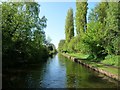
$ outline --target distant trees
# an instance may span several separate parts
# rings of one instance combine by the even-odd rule
[[[57,53],[57,51],[55,46],[52,42],[51,44],[52,39],[48,36],[46,42],[45,40],[45,45],[49,54],[49,56],[53,56],[52,55]]]
[[[59,44],[58,45],[58,51],[62,51],[63,53],[63,51],[67,52],[68,50],[68,45],[70,41],[71,41],[74,36],[74,21],[73,14],[73,10],[74,9],[70,8],[67,13],[65,24],[65,39],[67,40],[60,40]]]
[[[49,51],[49,56],[51,56],[57,53],[57,51],[55,45],[51,43],[50,43],[46,45],[47,47],[48,53]]]
[[[65,40],[60,40],[59,44],[58,45],[58,51],[61,52],[63,51],[63,47],[65,43]]]

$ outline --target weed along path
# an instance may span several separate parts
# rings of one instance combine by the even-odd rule
[[[118,86],[118,82],[115,80],[108,77],[104,75],[87,68],[80,64],[76,63],[60,54],[58,54],[53,57],[48,59],[47,62],[31,66],[29,69],[22,70],[18,72],[14,72],[10,73],[13,75],[8,74],[10,78],[9,82],[7,83],[5,83],[3,82],[4,87],[10,85],[12,87],[19,88],[17,87],[28,88],[117,88]],[[7,79],[3,79],[7,81]]]

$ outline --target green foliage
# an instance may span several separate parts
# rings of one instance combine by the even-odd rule
[[[83,34],[82,40],[84,44],[88,46],[91,54],[93,54],[90,56],[94,56],[95,59],[100,58],[104,59],[104,57],[108,54],[114,54],[119,53],[119,49],[118,47],[119,39],[118,41],[120,34],[119,35],[118,24],[118,18],[117,20],[118,16],[118,3],[109,3],[105,2],[103,3],[99,3],[92,11],[89,16],[89,23],[87,25],[87,32],[84,36]],[[111,14],[112,13],[114,14]]]
[[[105,24],[105,19],[107,15],[106,9],[108,8],[108,2],[101,2],[93,9],[92,9],[90,13],[88,18],[89,22],[92,21],[96,21],[94,22],[98,21]]]
[[[89,48],[86,49],[90,49],[88,51],[88,53],[91,53],[94,57],[94,59],[100,58],[104,58],[106,54],[106,52],[102,44],[104,35],[104,31],[102,29],[102,23],[98,22],[90,22],[89,24],[88,22],[87,29],[88,27],[87,31],[82,38],[82,41],[84,44],[85,45]],[[83,48],[85,48],[84,46]]]
[[[118,24],[119,24],[120,16],[119,6],[118,8],[119,4],[118,2],[110,2],[108,3],[109,7],[107,10],[106,26],[105,29],[106,27],[106,31],[105,35],[106,33],[104,40],[105,40],[105,44],[106,50],[107,50],[109,54],[120,54],[120,50],[119,47],[120,39],[119,41],[120,37],[120,28]]]
[[[120,16],[119,5],[120,3],[116,2],[100,2],[94,9],[93,8],[89,14],[88,19],[88,23],[86,22],[87,8],[87,2],[80,2],[77,0],[76,5],[76,14],[75,18],[76,28],[77,35],[70,40],[69,39],[69,44],[68,42],[64,44],[63,48],[65,48],[63,49],[68,51],[66,52],[73,53],[80,53],[89,54],[89,57],[86,59],[91,59],[95,61],[100,61],[107,58],[106,56],[109,55],[119,55],[120,53],[120,47],[119,49],[120,43],[120,29],[119,24]],[[116,59],[111,57],[111,62],[113,58],[114,59]],[[113,60],[113,62],[117,62],[115,61]],[[107,60],[109,61],[108,58]],[[66,39],[67,41],[67,38]]]
[[[71,37],[74,37],[74,25],[73,14],[73,10],[74,9],[70,8],[67,13],[66,20],[65,29],[66,43],[71,42],[69,41],[73,38]]]
[[[75,52],[76,51],[75,48],[76,40],[74,36],[68,44],[68,48],[69,52]]]
[[[50,56],[56,53],[57,53],[57,51],[55,45],[51,43],[50,43],[48,44],[47,45],[48,51]]]
[[[63,46],[63,52],[69,52],[68,48],[68,44],[65,40],[65,42]]]
[[[69,53],[70,56],[75,57],[79,59],[87,59],[89,55],[84,54],[80,53]]]
[[[44,45],[45,39],[45,33],[43,30],[46,26],[46,22],[47,20],[44,15],[41,19],[39,16],[40,10],[40,6],[38,3],[34,2],[17,2],[19,3],[11,2],[2,2],[2,39],[2,45],[3,53],[2,51],[3,57],[3,66],[6,65],[14,65],[17,63],[22,62],[26,63],[39,62],[43,60],[48,57],[48,52],[46,46]]]
[[[119,66],[120,60],[119,62],[120,56],[110,55],[109,55],[105,57],[105,60],[101,61],[103,63],[109,65]]]
[[[65,43],[65,40],[60,40],[59,44],[58,45],[58,51],[61,52],[63,51],[63,47]]]
[[[75,21],[76,25],[76,30],[77,34],[82,35],[82,33],[86,31],[86,27],[87,21],[86,17],[87,13],[87,7],[88,3],[87,5],[87,0],[82,0],[85,2],[79,2],[79,0],[75,0],[77,1],[76,4],[76,18],[75,16],[76,23]]]

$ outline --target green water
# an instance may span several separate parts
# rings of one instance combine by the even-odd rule
[[[117,81],[115,81],[105,76],[95,72],[77,63],[73,62],[70,60],[61,55],[57,55],[52,58],[50,58],[44,63],[33,65],[32,65],[28,68],[17,70],[12,70],[7,74],[7,78],[3,78],[3,86],[6,87],[24,88],[117,88],[118,84]]]

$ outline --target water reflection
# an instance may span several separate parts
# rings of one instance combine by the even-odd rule
[[[19,70],[19,72],[14,70],[11,72],[9,72],[7,78],[3,78],[3,86],[6,87],[30,88],[110,88],[117,87],[117,82],[111,79],[106,79],[108,78],[104,76],[86,68],[82,66],[81,65],[71,61],[64,57],[60,55],[56,55],[51,58],[49,58],[47,62],[31,66],[28,70],[28,68],[23,70]],[[109,80],[113,81],[111,82],[107,81]]]
[[[66,70],[65,72],[65,67],[62,66],[64,65],[60,65],[57,55],[56,57],[55,55],[54,59],[48,61],[49,63],[50,64],[46,64],[46,69],[45,67],[46,74],[44,74],[43,80],[41,81],[43,81],[41,86],[44,88],[45,87],[50,88],[54,88],[52,87],[57,88],[64,88],[65,84],[65,76],[66,72],[65,74]]]
[[[62,62],[64,61],[66,70],[66,87],[71,88],[97,88],[95,87],[100,88],[108,88],[117,87],[117,81],[116,83],[113,79],[113,82],[108,82],[108,81],[107,77],[106,77],[102,75],[100,75],[104,77],[99,77],[100,74],[97,73],[89,69],[84,67],[77,63],[71,61],[64,57],[60,55],[59,56],[59,61]]]

